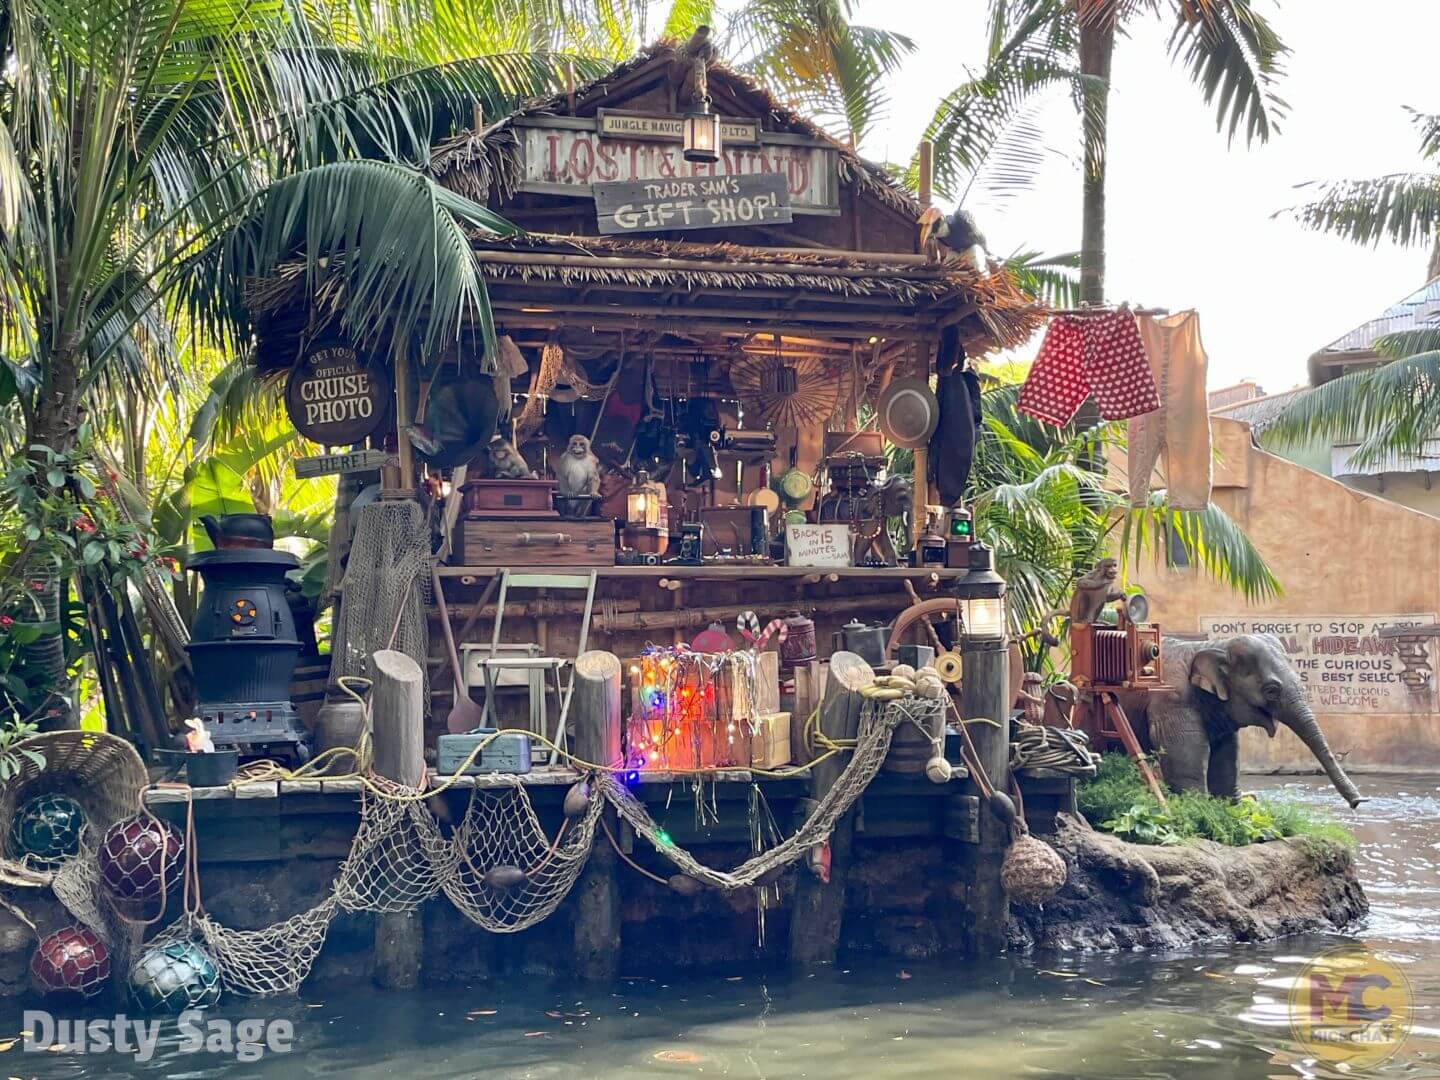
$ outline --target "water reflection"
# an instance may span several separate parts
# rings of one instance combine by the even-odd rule
[[[716,1076],[794,1078],[981,1076],[999,1078],[1244,1078],[1345,1076],[1307,1056],[1291,1038],[1287,996],[1300,969],[1316,953],[1351,939],[1321,936],[1194,955],[1041,956],[977,965],[918,965],[869,960],[810,978],[746,974],[671,981],[633,979],[596,994],[569,985],[509,983],[387,997],[351,986],[265,1004],[264,1014],[289,1018],[296,1029],[296,1051],[245,1066],[210,1055],[180,1055],[174,1022],[168,1022],[157,1059],[141,1066],[115,1055],[21,1054],[19,1043],[0,1056],[0,1076],[93,1077],[347,1076],[360,1078]],[[1363,841],[1358,861],[1375,912],[1360,939],[1405,969],[1416,995],[1416,1031],[1402,1053],[1373,1076],[1440,1077],[1440,785],[1431,780],[1367,778],[1364,787],[1374,798],[1353,815]],[[1327,783],[1303,779],[1259,784],[1329,808],[1337,803]],[[233,1000],[212,1015],[238,1018],[262,1011]],[[0,1040],[19,1030],[19,1012],[6,1010]]]

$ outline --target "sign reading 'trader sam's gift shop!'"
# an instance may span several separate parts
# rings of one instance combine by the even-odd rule
[[[297,431],[311,441],[327,446],[348,445],[359,442],[375,432],[386,419],[390,392],[389,378],[380,367],[363,363],[349,345],[332,343],[315,346],[299,361],[288,378],[285,395],[287,411]]]
[[[616,234],[740,227],[792,222],[790,193],[783,178],[773,174],[742,176],[697,177],[633,182],[597,183],[591,185],[596,204],[598,230],[603,234]]]

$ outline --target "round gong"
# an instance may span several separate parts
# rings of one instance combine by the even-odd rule
[[[312,441],[325,446],[341,446],[362,442],[387,421],[391,390],[388,375],[380,365],[364,363],[350,346],[340,343],[316,344],[307,352],[290,372],[285,389],[286,409],[297,431]]]
[[[899,378],[892,381],[881,396],[877,406],[879,428],[889,441],[900,448],[917,449],[926,446],[937,425],[939,408],[937,399],[926,381],[915,378]]]

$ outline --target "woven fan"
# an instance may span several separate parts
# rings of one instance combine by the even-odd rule
[[[843,367],[838,370],[830,368],[819,357],[788,357],[745,353],[733,359],[729,373],[732,387],[745,406],[747,426],[753,411],[766,426],[800,428],[822,424],[831,416],[838,402],[849,393],[849,371]]]

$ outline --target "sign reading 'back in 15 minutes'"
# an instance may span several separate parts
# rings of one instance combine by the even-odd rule
[[[774,175],[752,175],[748,176],[680,178],[665,180],[592,184],[600,233],[617,234],[752,226],[792,222],[790,194],[782,177]]]
[[[386,419],[390,388],[387,376],[380,367],[362,363],[350,347],[341,343],[316,346],[293,369],[287,381],[285,399],[288,414],[298,432],[312,441],[326,446],[347,445],[361,441],[373,433]]]

